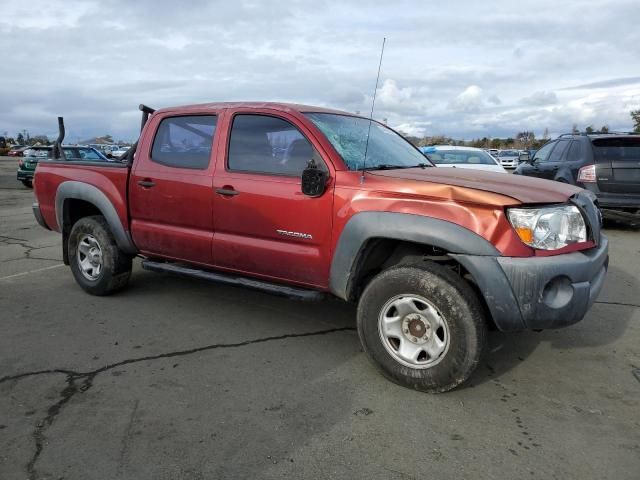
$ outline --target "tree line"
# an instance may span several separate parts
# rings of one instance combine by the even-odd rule
[[[422,137],[410,136],[404,135],[408,140],[418,147],[433,145],[447,145],[466,146],[489,149],[519,149],[524,150],[531,149],[536,150],[546,143],[550,138],[548,129],[546,127],[541,138],[536,138],[534,131],[523,131],[519,132],[512,137],[501,138],[495,137],[485,137],[468,140],[455,139],[444,135],[426,136]],[[594,128],[592,124],[585,127],[584,132],[588,134],[609,133],[609,127],[605,124],[599,129]],[[575,123],[572,127],[572,133],[578,134],[580,131]],[[637,116],[640,120],[640,109]]]
[[[53,144],[53,141],[45,135],[30,135],[29,130],[23,130],[14,137],[8,136],[8,132],[4,132],[3,136],[7,145],[33,146],[40,145],[48,146]],[[77,143],[82,144],[99,143],[124,145],[127,143],[122,140],[115,141],[111,135],[108,134],[103,136],[81,141]]]
[[[421,137],[404,135],[410,142],[419,147],[433,145],[445,145],[468,146],[479,148],[504,149],[538,149],[549,140],[549,132],[546,127],[541,138],[536,138],[534,132],[530,131],[518,132],[514,137],[500,138],[484,137],[471,140],[461,140],[452,138],[445,135],[425,136]],[[633,122],[633,133],[640,133],[640,109],[629,111]],[[600,129],[596,129],[593,125],[587,125],[583,132],[587,134],[610,133],[609,125],[603,125]],[[571,133],[580,134],[577,124],[573,124]]]

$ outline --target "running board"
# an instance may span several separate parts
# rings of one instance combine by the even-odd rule
[[[143,268],[150,271],[174,274],[193,278],[197,278],[230,285],[245,287],[277,295],[295,298],[300,300],[313,301],[321,300],[325,298],[325,294],[319,291],[284,285],[243,277],[209,271],[191,267],[187,267],[170,263],[157,262],[150,260],[143,260],[141,263]]]

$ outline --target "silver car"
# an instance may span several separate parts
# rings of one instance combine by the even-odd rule
[[[498,154],[497,158],[499,163],[505,168],[509,168],[514,169],[519,165],[519,151],[515,150],[501,150]]]

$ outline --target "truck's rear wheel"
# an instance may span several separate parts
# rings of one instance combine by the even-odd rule
[[[100,216],[81,217],[73,226],[69,235],[68,244],[70,267],[77,283],[87,292],[94,295],[107,295],[125,287],[130,277],[132,266],[132,259],[119,249],[104,217]]]
[[[479,363],[485,345],[487,328],[481,307],[475,293],[465,281],[448,269],[431,262],[417,265],[400,265],[383,271],[370,282],[361,296],[358,308],[358,331],[364,350],[387,378],[401,385],[421,391],[437,393],[450,390],[467,380]]]

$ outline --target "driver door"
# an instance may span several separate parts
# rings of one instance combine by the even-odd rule
[[[548,159],[549,155],[555,146],[558,141],[553,141],[546,144],[539,149],[535,154],[533,158],[530,162],[525,163],[521,163],[518,169],[522,175],[538,177],[542,177],[540,167],[544,162]]]
[[[537,177],[546,179],[554,180],[558,171],[567,149],[572,140],[568,139],[562,139],[557,141],[555,146],[547,157],[535,163],[534,168],[537,168]]]
[[[221,158],[213,180],[215,230],[213,244],[215,267],[276,280],[284,280],[314,287],[328,287],[332,225],[333,181],[321,196],[312,198],[304,195],[301,190],[301,173],[312,157],[321,168],[328,168],[310,139],[310,135],[295,126],[294,120],[283,113],[238,112],[228,118],[229,137],[221,153]]]

